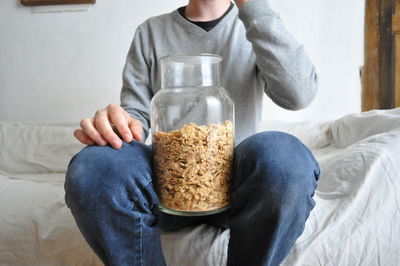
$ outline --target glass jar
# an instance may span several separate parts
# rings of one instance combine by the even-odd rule
[[[222,58],[216,55],[208,54],[180,55],[168,56],[161,58],[161,88],[152,99],[150,109],[154,162],[155,186],[160,202],[160,210],[166,213],[184,216],[197,216],[218,213],[228,208],[229,202],[229,196],[228,192],[234,153],[234,104],[228,93],[220,84],[220,70]]]

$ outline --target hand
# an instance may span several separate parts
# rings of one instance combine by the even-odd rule
[[[77,129],[74,131],[74,135],[78,140],[84,144],[89,145],[97,144],[101,146],[107,145],[108,142],[113,148],[118,149],[122,147],[122,140],[128,143],[135,139],[141,142],[143,130],[142,125],[140,121],[132,117],[120,106],[116,104],[110,104],[105,109],[101,109],[96,112],[94,118],[88,118],[82,119],[80,123],[81,129]]]

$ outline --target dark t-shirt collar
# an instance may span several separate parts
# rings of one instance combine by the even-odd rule
[[[227,10],[222,16],[215,20],[209,21],[204,21],[206,22],[201,21],[201,22],[196,21],[192,21],[185,17],[184,13],[186,6],[180,7],[178,10],[179,14],[183,16],[185,19],[194,24],[200,27],[206,31],[210,31],[213,28],[230,12],[234,6],[235,5],[231,2],[230,6]]]

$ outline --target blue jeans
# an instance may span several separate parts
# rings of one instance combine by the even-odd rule
[[[296,138],[283,132],[262,132],[247,138],[235,148],[235,159],[230,191],[230,209],[218,214],[200,217],[181,217],[158,212],[158,199],[153,187],[152,178],[152,150],[150,146],[138,142],[124,143],[120,151],[107,146],[94,146],[86,147],[73,158],[69,166],[65,183],[66,201],[82,234],[95,252],[106,265],[141,265],[152,266],[165,265],[160,238],[160,230],[174,230],[201,223],[207,223],[224,228],[230,228],[230,237],[228,249],[228,265],[248,266],[279,265],[285,258],[304,229],[305,222],[315,204],[313,197],[320,171],[318,164],[309,150]]]

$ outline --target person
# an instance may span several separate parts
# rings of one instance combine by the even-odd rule
[[[313,197],[320,171],[318,164],[309,149],[293,136],[285,133],[272,131],[258,132],[262,109],[262,100],[264,92],[277,104],[285,109],[296,110],[306,107],[314,98],[317,90],[317,75],[314,67],[303,48],[285,29],[279,17],[271,8],[267,0],[235,0],[236,5],[228,0],[189,0],[187,5],[167,14],[150,18],[137,28],[127,58],[123,74],[123,85],[121,93],[121,105],[111,104],[95,113],[94,117],[83,119],[74,134],[77,139],[88,146],[74,156],[69,165],[65,181],[66,201],[83,236],[105,265],[165,265],[160,239],[160,231],[176,230],[201,223],[207,223],[230,230],[227,260],[227,265],[279,265],[288,254],[297,238],[302,234],[307,219],[315,204]],[[230,192],[230,208],[222,213],[195,218],[176,216],[163,213],[158,210],[158,199],[153,187],[152,158],[152,147],[143,143],[149,134],[149,102],[160,87],[160,70],[159,59],[163,56],[182,53],[203,53],[216,54],[222,57],[222,84],[229,92],[235,103],[236,139],[235,155]]]

